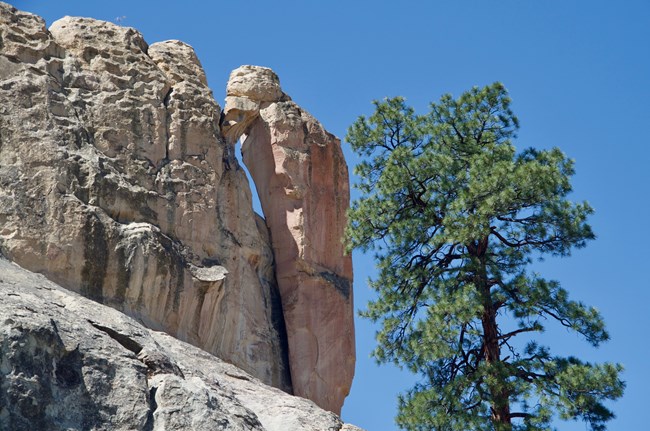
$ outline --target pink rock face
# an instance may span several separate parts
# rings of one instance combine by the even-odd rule
[[[244,65],[233,72],[229,82],[222,126],[227,140],[234,142],[242,136],[244,162],[250,171],[256,186],[269,229],[276,262],[276,272],[288,337],[290,371],[295,394],[310,399],[323,408],[338,413],[350,389],[355,363],[351,256],[345,255],[342,241],[349,201],[349,179],[339,140],[323,128],[320,123],[281,92],[278,78],[270,69]]]

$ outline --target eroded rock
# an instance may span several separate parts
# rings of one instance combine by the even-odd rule
[[[220,107],[214,100],[200,64],[191,47],[175,40],[148,45],[136,30],[92,19],[67,17],[53,23],[48,32],[42,19],[0,2],[0,236],[0,250],[8,258],[94,300],[115,307],[155,329],[162,330],[228,360],[274,386],[290,391],[284,332],[273,266],[273,256],[264,227],[253,212],[248,182],[230,147],[222,139],[219,127]]]
[[[350,388],[355,364],[351,257],[345,255],[342,241],[349,201],[349,182],[347,168],[338,139],[324,129],[320,123],[282,92],[278,78],[271,69],[254,66],[243,66],[232,72],[227,88],[227,95],[221,129],[228,143],[235,143],[241,136],[243,159],[254,180],[270,232],[276,263],[276,271],[289,342],[289,360],[294,393],[313,400],[321,407],[338,413]]]
[[[246,65],[234,71],[228,84],[225,113],[214,100],[200,63],[191,47],[176,40],[149,45],[136,30],[92,19],[67,17],[53,23],[48,32],[42,19],[0,2],[0,252],[16,262],[94,300],[121,310],[153,329],[160,330],[217,355],[278,388],[296,393],[337,414],[350,387],[354,369],[354,342],[351,258],[344,255],[341,241],[349,197],[347,168],[337,139],[281,91],[278,77],[270,69]],[[136,356],[150,375],[174,375],[160,384],[175,391],[190,393],[182,371],[143,345],[131,343],[106,325],[90,322]],[[234,143],[243,137],[243,154],[259,193],[267,220],[253,213],[249,186],[233,152]]]

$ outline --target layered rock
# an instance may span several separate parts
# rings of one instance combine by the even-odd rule
[[[94,300],[115,307],[151,327],[170,334],[220,356],[276,387],[290,390],[282,314],[275,283],[272,253],[265,224],[253,213],[249,186],[230,146],[222,140],[218,122],[221,111],[207,86],[204,72],[192,48],[176,40],[148,45],[137,31],[96,20],[68,17],[55,22],[48,32],[42,19],[0,2],[0,250],[8,258]]]
[[[352,291],[352,266],[350,256],[345,255],[342,241],[349,201],[349,184],[347,168],[338,139],[323,128],[321,124],[283,93],[277,76],[268,67],[242,66],[231,73],[221,127],[227,142],[234,144],[241,136],[243,159],[253,178],[270,231],[276,264],[276,272],[287,330],[292,383],[295,394],[311,399],[327,410],[339,412],[351,385],[355,360]]]
[[[114,309],[93,302],[0,258],[0,429],[19,431],[43,430],[58,431],[75,429],[127,431],[223,430],[237,431],[362,431],[342,422],[338,417],[319,408],[312,402],[267,386],[249,374],[201,350],[162,333],[148,329]]]

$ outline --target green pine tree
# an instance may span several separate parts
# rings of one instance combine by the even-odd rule
[[[448,94],[432,105],[429,115],[418,115],[399,97],[375,103],[376,111],[368,118],[361,117],[349,128],[347,140],[365,160],[355,168],[362,197],[351,205],[347,235],[350,249],[375,250],[379,275],[369,283],[379,296],[362,315],[382,324],[374,356],[380,362],[393,362],[421,375],[421,381],[399,399],[398,425],[409,430],[549,430],[554,417],[585,420],[593,430],[604,430],[606,422],[615,416],[602,402],[619,398],[624,390],[620,364],[591,364],[574,357],[557,357],[534,340],[534,333],[543,332],[545,323],[552,320],[581,334],[593,347],[609,339],[602,318],[595,309],[570,299],[558,282],[544,279],[529,269],[532,260],[546,255],[565,256],[595,237],[586,219],[593,211],[589,204],[568,201],[573,164],[558,148],[545,151],[530,149],[517,153],[511,141],[519,125],[510,108],[510,100],[502,84],[497,83],[481,89],[474,88],[455,100]]]

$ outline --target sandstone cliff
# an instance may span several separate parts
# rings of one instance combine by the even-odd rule
[[[255,127],[233,121],[225,138],[219,124],[221,112],[209,89],[202,67],[191,47],[177,40],[148,45],[136,30],[86,18],[62,18],[47,29],[42,19],[0,2],[0,252],[9,259],[91,299],[120,310],[152,329],[163,331],[234,364],[268,384],[310,398],[324,408],[338,413],[350,386],[354,365],[354,345],[350,259],[342,254],[340,241],[349,197],[347,172],[338,141],[282,93],[272,73],[273,96],[264,95],[266,74],[249,75],[245,88],[259,88],[264,100],[248,93],[241,103],[263,103],[259,111],[279,114],[242,117]],[[268,126],[270,130],[291,135],[287,144],[264,137],[253,139],[256,152],[277,154],[271,161],[245,155],[261,196],[266,220],[253,213],[249,183],[234,154],[235,137]],[[278,142],[288,162],[278,160]],[[295,209],[292,217],[281,217],[290,207]]]
[[[267,386],[251,375],[205,352],[163,333],[150,330],[117,311],[84,298],[14,264],[0,257],[0,400],[0,429],[18,431],[46,430],[50,431],[77,430],[144,431],[204,430],[255,431],[362,431],[343,422],[335,415],[320,409],[312,402]]]

